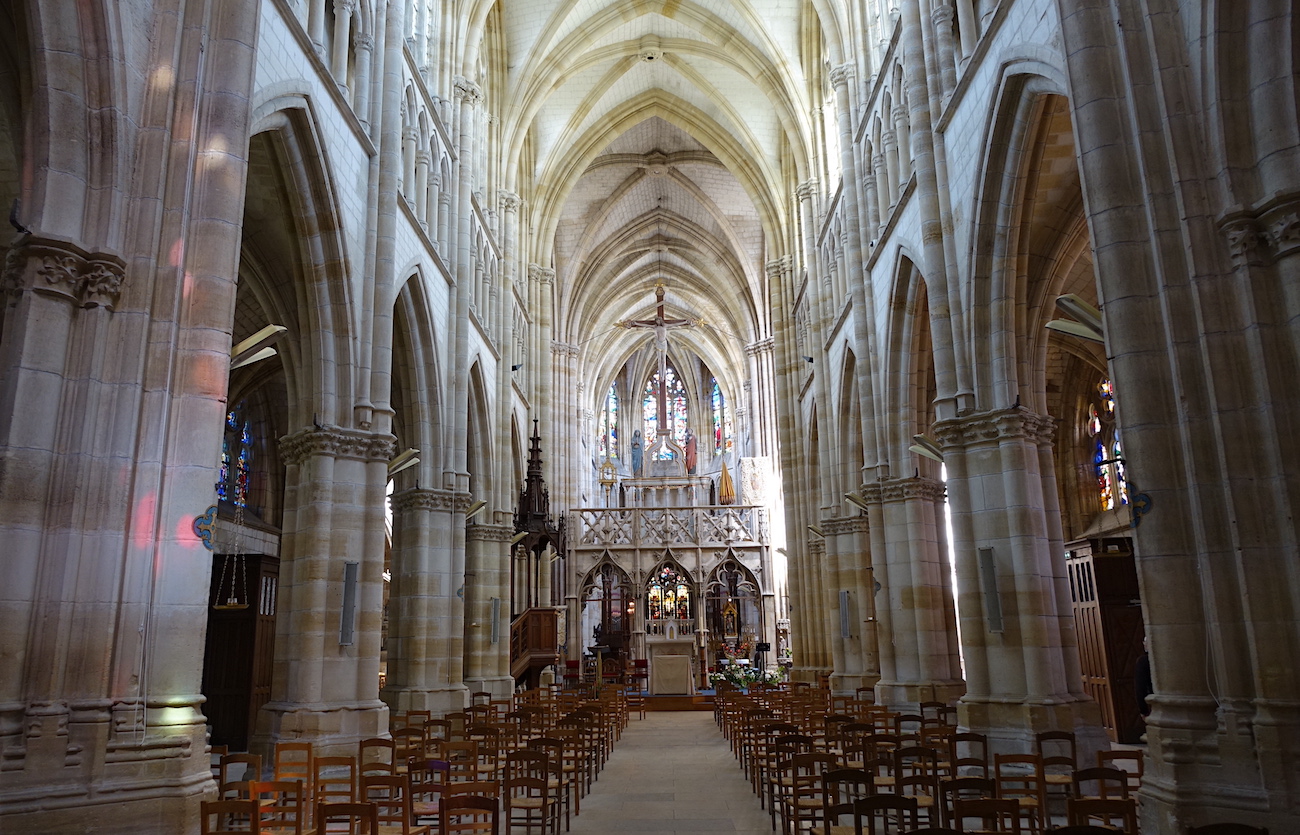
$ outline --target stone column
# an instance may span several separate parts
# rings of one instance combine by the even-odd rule
[[[464,676],[466,685],[471,692],[484,691],[491,692],[495,698],[504,698],[513,691],[513,680],[509,674],[509,639],[510,619],[509,596],[509,541],[514,532],[512,525],[471,524],[466,527],[465,574],[464,592],[465,606],[465,631]]]
[[[460,711],[467,702],[467,689],[463,683],[464,603],[460,594],[464,583],[463,571],[458,571],[453,555],[464,548],[464,517],[469,497],[446,490],[414,488],[393,494],[393,536],[387,645],[388,673],[383,699],[393,711],[428,710],[439,713]]]
[[[339,88],[343,91],[346,98],[348,91],[347,67],[349,48],[351,37],[351,17],[355,7],[355,0],[334,0],[334,26],[332,37],[331,71]]]
[[[371,71],[374,61],[374,38],[367,33],[358,30],[353,39],[353,44],[355,51],[356,79],[353,100],[354,113],[364,126],[370,127],[370,110],[369,99]]]
[[[426,232],[429,230],[428,207],[429,188],[428,183],[430,156],[427,149],[421,148],[415,153],[415,169],[414,184],[416,201],[415,210],[417,219]]]
[[[358,740],[388,732],[388,708],[378,697],[382,611],[387,463],[394,454],[396,438],[337,427],[305,428],[281,439],[281,456],[287,467],[272,697],[260,712],[251,748],[266,754],[280,740],[311,741],[322,756],[352,753]],[[344,619],[344,599],[351,593],[356,609],[350,624]],[[348,590],[348,563],[356,563],[355,586]]]
[[[835,599],[831,609],[834,656],[834,673],[831,680],[832,688],[837,692],[852,693],[860,687],[874,686],[880,677],[880,658],[876,644],[875,613],[872,586],[872,554],[870,547],[868,519],[863,516],[822,520],[821,527],[826,536],[827,550],[834,549],[839,569],[835,585],[831,592]]]
[[[952,93],[956,85],[956,61],[953,29],[954,11],[949,0],[937,0],[931,11],[931,19],[936,34],[937,48],[937,60],[942,91],[945,102]]]
[[[861,487],[874,527],[878,525],[881,550],[874,553],[875,581],[879,583],[880,680],[877,686],[878,702],[914,710],[921,701],[954,702],[964,691],[958,648],[950,569],[944,542],[944,484],[919,477],[872,482]]]
[[[933,428],[943,450],[952,507],[961,632],[969,687],[958,710],[961,725],[989,736],[992,751],[1031,751],[1036,731],[1067,730],[1077,733],[1081,762],[1092,761],[1094,749],[1108,745],[1096,703],[1081,693],[1077,660],[1066,656],[1077,651],[1062,638],[1072,626],[1072,612],[1061,607],[1070,597],[1060,540],[1052,541],[1046,514],[1050,506],[1054,511],[1056,485],[1052,469],[1044,467],[1043,449],[1051,449],[1055,420],[1017,408],[938,421]]]

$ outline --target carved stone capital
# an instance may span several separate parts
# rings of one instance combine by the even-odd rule
[[[535,264],[529,264],[528,271],[530,280],[536,281],[544,285],[550,285],[554,283],[555,275],[555,270]]]
[[[345,15],[350,16],[353,12],[355,8],[356,0],[334,0],[333,7],[335,15]]]
[[[1300,212],[1291,211],[1272,218],[1266,233],[1269,242],[1277,257],[1291,254],[1300,248]]]
[[[917,477],[913,478],[890,479],[863,486],[862,491],[867,503],[891,503],[917,499],[933,502],[942,502],[946,495],[946,487],[942,482],[927,478]]]
[[[792,264],[792,259],[787,256],[770,260],[766,262],[765,266],[768,276],[773,279],[779,278],[781,274],[789,270]]]
[[[802,201],[811,200],[817,193],[819,186],[819,181],[815,179],[811,179],[797,185],[795,192],[797,197]]]
[[[501,188],[498,192],[498,197],[501,208],[503,211],[512,213],[517,211],[522,204],[522,200],[519,195]]]
[[[410,511],[443,511],[450,512],[455,510],[459,494],[452,490],[425,488],[412,488],[394,493],[391,498],[392,507],[395,514]]]
[[[850,534],[865,533],[869,532],[869,519],[864,516],[847,517],[824,519],[820,522],[820,527],[826,537]]]
[[[482,92],[480,87],[474,83],[463,77],[458,76],[453,79],[455,98],[461,100],[470,105],[476,105],[482,98]]]
[[[466,540],[484,542],[509,542],[513,537],[515,533],[513,526],[507,525],[481,524],[473,524],[466,527]]]
[[[1226,238],[1230,255],[1237,266],[1261,265],[1267,262],[1267,248],[1268,240],[1260,228],[1255,218],[1242,216],[1232,219],[1222,225],[1222,230]]]
[[[855,78],[856,72],[852,63],[845,63],[833,68],[830,73],[829,79],[833,87],[847,86]]]
[[[338,427],[320,427],[306,428],[280,438],[281,456],[286,463],[300,464],[315,456],[386,462],[392,458],[396,449],[396,439],[393,435],[372,433]]]
[[[371,35],[358,32],[353,35],[353,45],[356,50],[369,52],[373,50],[374,40]]]
[[[575,358],[579,356],[580,352],[580,346],[555,340],[557,341],[552,341],[551,350],[554,355],[565,356]]]
[[[942,27],[950,24],[954,16],[953,8],[949,5],[944,3],[938,3],[932,10],[932,19],[937,27]]]
[[[1047,415],[1038,415],[1019,408],[975,414],[938,422],[932,427],[936,440],[942,448],[962,448],[1004,440],[1021,438],[1040,446],[1053,444],[1056,419]]]
[[[774,337],[768,337],[768,338],[756,341],[745,346],[745,351],[747,356],[756,356],[762,354],[770,354],[774,349]]]
[[[102,307],[113,310],[119,298],[125,274],[125,263],[119,257],[103,253],[89,253],[68,242],[25,234],[16,239],[6,257],[0,285],[12,299],[29,289],[41,295],[63,299],[83,308]]]
[[[825,548],[824,539],[816,537],[811,537],[808,541],[808,553],[810,561],[815,564],[819,564],[824,560],[825,554]]]

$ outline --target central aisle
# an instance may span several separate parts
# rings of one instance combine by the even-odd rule
[[[731,832],[771,835],[770,821],[713,721],[713,714],[705,711],[648,712],[645,719],[632,719],[589,795],[581,800],[581,815],[572,821],[573,834],[628,832],[675,833],[679,835]]]

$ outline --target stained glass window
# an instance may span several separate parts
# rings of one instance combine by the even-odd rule
[[[1110,510],[1129,503],[1129,497],[1121,444],[1115,422],[1115,402],[1113,384],[1109,379],[1103,379],[1097,387],[1097,401],[1089,406],[1087,430],[1094,440],[1093,459],[1101,509]]]
[[[607,393],[599,421],[598,455],[601,459],[618,456],[619,446],[618,442],[619,422],[619,401],[617,389],[617,383],[613,383]]]
[[[732,431],[731,410],[728,409],[718,381],[715,377],[712,382],[711,399],[711,407],[713,424],[714,446],[714,455],[723,454],[731,451],[733,442],[732,437]]]
[[[652,620],[664,620],[668,619],[689,620],[691,616],[691,592],[687,579],[671,566],[665,565],[656,572],[648,589],[647,598],[647,619]]]
[[[254,437],[251,428],[251,423],[244,414],[243,403],[227,413],[217,488],[219,500],[233,503],[237,507],[247,507],[252,473]]]
[[[687,400],[685,387],[677,375],[672,365],[668,364],[664,373],[667,411],[666,421],[670,437],[680,445],[684,444],[687,427]],[[657,370],[650,378],[644,391],[643,400],[643,419],[645,441],[648,447],[656,442],[659,430],[658,399],[660,376]]]

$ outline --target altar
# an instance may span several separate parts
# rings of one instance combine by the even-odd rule
[[[694,671],[694,641],[690,640],[662,641],[647,642],[650,653],[650,695],[692,695],[696,694]]]

